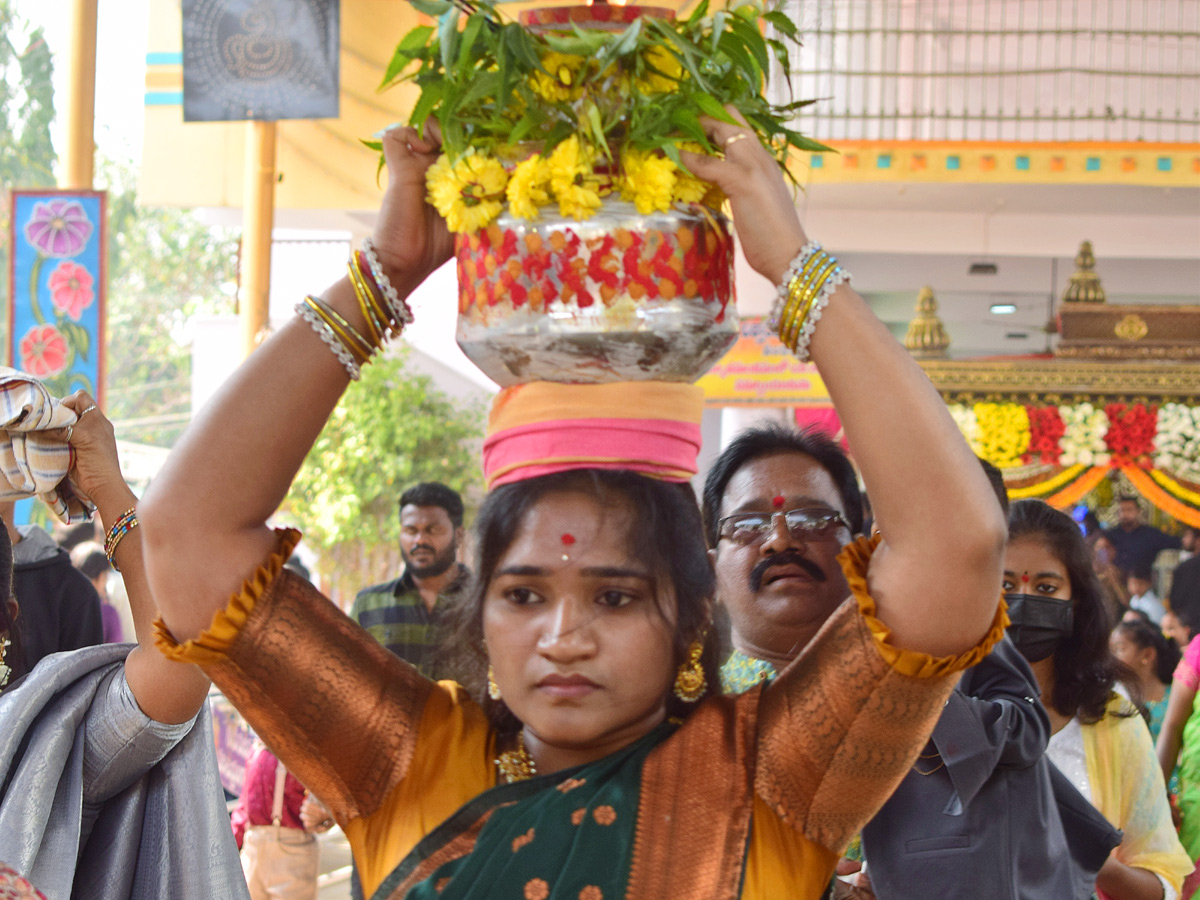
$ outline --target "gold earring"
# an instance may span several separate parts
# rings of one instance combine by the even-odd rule
[[[700,661],[703,650],[703,640],[697,640],[690,645],[688,653],[688,659],[679,666],[674,684],[674,694],[684,702],[691,703],[697,702],[702,696],[707,686],[704,669]]]
[[[494,671],[490,663],[487,670],[487,694],[493,700],[501,700],[501,692],[494,676]]]

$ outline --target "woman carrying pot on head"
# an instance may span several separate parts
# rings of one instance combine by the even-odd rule
[[[248,359],[184,436],[141,505],[152,583],[162,590],[161,648],[172,657],[200,664],[285,762],[329,807],[351,842],[367,895],[392,898],[820,897],[841,849],[884,800],[915,759],[960,672],[998,639],[1005,620],[997,601],[1005,527],[982,471],[923,372],[841,278],[831,281],[811,346],[888,534],[847,546],[842,559],[853,595],[791,667],[770,686],[735,698],[719,698],[710,619],[714,582],[695,499],[686,483],[695,466],[702,398],[695,387],[680,384],[524,385],[503,391],[493,408],[483,462],[491,491],[476,518],[477,582],[457,616],[475,654],[474,695],[454,683],[432,683],[382,649],[309,585],[280,570],[299,535],[266,526],[349,381],[345,366],[304,318],[286,324]],[[438,156],[437,134],[397,127],[382,138],[390,179],[368,255],[356,255],[352,274],[321,294],[322,321],[349,338],[340,349],[375,347],[380,321],[397,331],[405,314],[400,301],[452,254],[450,234],[425,199],[425,171]],[[727,193],[747,258],[759,272],[803,300],[814,256],[776,162],[745,127],[709,120],[704,124],[723,157],[684,156],[695,173]],[[806,503],[763,484],[768,524],[814,541],[845,524],[783,514]],[[785,308],[784,324],[798,325],[795,305]]]
[[[1085,541],[1071,517],[1037,500],[1019,500],[1011,505],[1003,585],[1012,620],[1010,635],[1034,670],[1051,723],[1052,735],[1046,754],[1077,788],[1125,836],[1095,879],[1098,893],[1110,900],[1175,900],[1192,865],[1175,835],[1163,779],[1146,724],[1130,701],[1114,691],[1119,674],[1126,671],[1108,646],[1111,627]]]

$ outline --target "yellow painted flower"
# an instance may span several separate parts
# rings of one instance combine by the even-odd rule
[[[511,213],[515,216],[526,219],[533,220],[538,218],[540,207],[550,202],[549,190],[551,175],[551,170],[548,161],[539,155],[535,155],[518,164],[511,175],[507,188],[507,197]]]
[[[667,47],[655,45],[648,49],[642,57],[645,68],[643,77],[637,80],[638,89],[643,93],[665,93],[675,91],[684,75],[684,69],[678,58]]]
[[[645,215],[655,211],[666,211],[670,209],[677,180],[677,168],[671,160],[658,154],[629,149],[623,156],[624,177],[621,188],[623,199],[633,202],[640,213]]]
[[[428,196],[431,203],[446,220],[448,229],[455,233],[472,233],[487,225],[497,217],[502,209],[508,177],[503,167],[497,160],[468,150],[457,162],[451,164],[443,154],[427,172],[426,177]]]
[[[601,205],[599,182],[593,171],[594,149],[579,140],[578,135],[572,135],[557,146],[546,160],[550,171],[550,186],[554,197],[558,202],[561,215],[579,220],[588,219]]]
[[[542,65],[546,72],[538,70],[533,73],[530,85],[533,91],[541,98],[552,103],[572,101],[579,98],[581,91],[577,84],[579,76],[585,62],[583,57],[555,52],[549,52],[542,60]]]

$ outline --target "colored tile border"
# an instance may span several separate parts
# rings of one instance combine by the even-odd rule
[[[808,164],[810,180],[825,183],[893,181],[982,182],[1046,184],[1133,184],[1200,188],[1200,144],[1145,144],[1057,143],[1051,144],[964,142],[906,142],[866,141],[831,143],[840,153],[798,154],[801,169]]]

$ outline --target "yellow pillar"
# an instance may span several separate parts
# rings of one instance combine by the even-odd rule
[[[242,287],[240,309],[244,355],[248,356],[262,339],[269,321],[269,299],[272,231],[273,227],[276,145],[276,122],[252,121],[247,124],[247,135],[243,203],[243,230],[241,252]]]
[[[66,124],[66,138],[58,186],[65,189],[89,189],[93,187],[94,165],[94,123],[97,17],[98,0],[73,0],[71,50],[68,59],[69,73]]]

